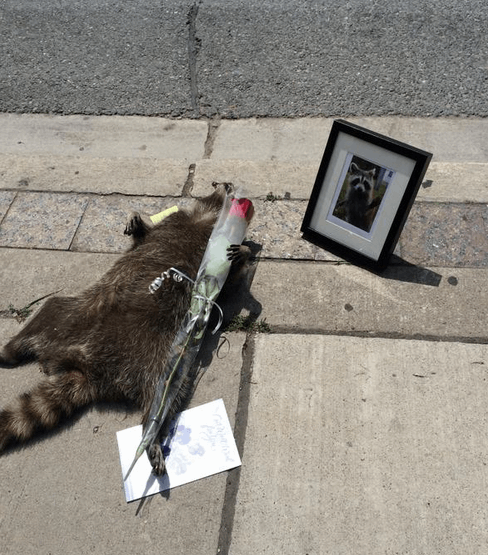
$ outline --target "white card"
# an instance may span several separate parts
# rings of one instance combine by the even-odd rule
[[[145,452],[137,462],[124,484],[126,501],[129,502],[221,472],[240,466],[241,462],[223,400],[219,399],[215,401],[184,411],[177,416],[177,428],[165,450],[170,449],[170,453],[165,458],[167,474],[159,478],[152,473],[152,468]],[[142,438],[142,426],[140,425],[117,432],[117,437],[123,478],[127,472]]]

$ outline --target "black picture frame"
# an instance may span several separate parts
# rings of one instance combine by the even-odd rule
[[[432,158],[432,154],[344,120],[334,120],[301,227],[304,239],[328,250],[346,260],[376,270],[382,270],[386,267],[395,248],[429,164]]]

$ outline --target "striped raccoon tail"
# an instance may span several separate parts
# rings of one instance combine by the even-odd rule
[[[86,405],[94,400],[92,388],[84,375],[77,371],[72,371],[47,377],[31,391],[20,395],[14,403],[0,411],[0,453],[5,450],[8,445],[27,441],[39,431],[52,429],[64,418],[69,417],[76,409]]]

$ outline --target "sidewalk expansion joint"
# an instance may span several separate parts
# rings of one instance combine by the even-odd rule
[[[414,341],[418,341],[446,343],[488,344],[488,336],[465,336],[425,334],[419,333],[408,334],[399,332],[375,332],[360,330],[331,330],[316,328],[301,328],[289,326],[283,326],[270,324],[271,328],[271,334],[278,335],[314,335],[338,337],[352,337],[370,339],[384,339]]]
[[[243,364],[242,365],[238,400],[235,418],[235,424],[234,435],[238,451],[240,455],[243,459],[246,432],[247,428],[250,394],[252,379],[253,362],[255,354],[255,335],[252,333],[248,333],[242,351]],[[217,551],[217,555],[228,555],[230,551],[237,498],[239,488],[241,472],[241,467],[229,471],[227,478],[224,499],[222,507],[222,512]]]
[[[118,191],[111,191],[107,192],[103,191],[88,191],[66,190],[58,190],[52,189],[48,190],[44,189],[17,189],[19,190],[4,188],[0,188],[0,192],[13,192],[17,194],[12,200],[11,205],[17,196],[18,193],[24,193],[29,194],[33,193],[37,194],[70,195],[76,196],[99,197],[120,197],[131,198],[135,197],[152,198],[159,199],[157,198],[180,199],[180,195],[168,194],[138,193],[138,192],[131,193]],[[197,164],[191,164],[188,171],[195,170]]]

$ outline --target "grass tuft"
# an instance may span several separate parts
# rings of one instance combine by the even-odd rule
[[[238,315],[231,320],[225,331],[232,332],[242,331],[246,332],[265,333],[270,333],[271,329],[268,323],[263,319],[259,321],[255,321],[250,315],[246,316]]]

